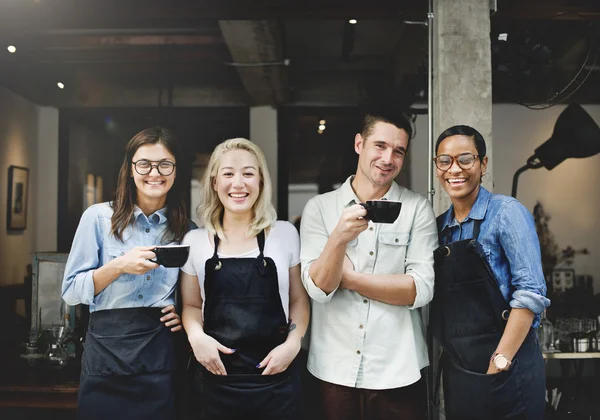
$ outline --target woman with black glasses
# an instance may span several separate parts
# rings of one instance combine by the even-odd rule
[[[85,304],[90,306],[90,319],[82,361],[82,369],[78,399],[78,417],[82,419],[174,419],[173,391],[175,363],[174,344],[170,332],[181,330],[180,320],[174,309],[174,295],[178,278],[179,268],[166,268],[151,261],[156,256],[153,250],[157,245],[178,244],[190,227],[181,179],[186,177],[177,176],[177,163],[181,158],[180,149],[172,134],[167,130],[157,127],[143,130],[134,136],[126,146],[126,154],[120,170],[115,201],[90,206],[83,214],[72,244],[62,285],[62,297],[70,305]]]
[[[539,324],[539,316],[551,302],[545,297],[546,285],[542,270],[539,244],[532,215],[514,198],[490,193],[480,185],[488,164],[485,141],[478,131],[469,126],[453,126],[440,135],[435,146],[437,177],[452,201],[452,206],[437,219],[441,246],[435,252],[435,291],[432,303],[431,326],[434,335],[443,347],[441,362],[446,418],[450,420],[487,419],[543,419],[545,406],[545,369],[539,344],[534,330]]]

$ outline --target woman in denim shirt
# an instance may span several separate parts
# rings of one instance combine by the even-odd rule
[[[545,406],[545,368],[540,348],[534,330],[539,324],[539,315],[551,302],[545,297],[546,285],[542,270],[539,244],[532,216],[515,198],[490,193],[480,185],[487,168],[486,143],[478,131],[469,126],[454,126],[443,132],[437,140],[435,161],[438,179],[450,197],[453,205],[437,219],[441,246],[435,253],[436,277],[431,323],[433,333],[443,347],[441,366],[443,370],[446,415],[447,419],[543,419]]]
[[[134,136],[126,146],[126,153],[119,175],[115,202],[92,205],[83,214],[72,244],[62,285],[62,297],[70,305],[85,304],[90,306],[90,318],[83,356],[78,401],[78,417],[82,419],[104,419],[119,418],[142,419],[168,419],[174,417],[173,388],[175,360],[173,340],[169,331],[181,330],[180,320],[174,310],[174,298],[179,268],[166,268],[150,261],[156,256],[153,250],[157,245],[178,244],[188,229],[189,223],[181,180],[186,178],[177,173],[176,166],[182,156],[179,147],[170,131],[157,127],[143,130]]]

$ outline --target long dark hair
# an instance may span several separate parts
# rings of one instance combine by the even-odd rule
[[[162,127],[153,127],[142,130],[138,133],[127,143],[125,156],[119,174],[115,200],[112,204],[113,210],[113,215],[111,219],[111,234],[123,241],[122,235],[125,229],[134,222],[134,207],[136,202],[137,190],[132,175],[132,159],[138,149],[145,145],[162,144],[175,158],[177,165],[177,175],[172,186],[167,195],[167,230],[163,236],[163,240],[169,242],[182,240],[189,227],[189,219],[185,199],[186,195],[182,183],[186,179],[185,175],[181,149],[172,132]]]

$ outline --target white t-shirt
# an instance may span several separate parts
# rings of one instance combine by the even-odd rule
[[[289,269],[300,263],[299,235],[296,229],[291,223],[284,221],[277,221],[270,230],[265,242],[264,255],[271,258],[275,263],[277,269],[279,288],[282,304],[286,316],[289,320]],[[205,227],[189,231],[181,243],[185,245],[190,245],[190,253],[187,262],[181,269],[185,273],[198,277],[203,303],[205,300],[204,282],[205,278],[205,262],[213,256],[214,248],[209,239],[209,234]],[[256,248],[249,252],[238,255],[228,255],[218,252],[219,258],[254,258],[259,255],[258,242]]]

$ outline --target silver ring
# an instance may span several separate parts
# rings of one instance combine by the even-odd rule
[[[506,321],[509,319],[510,311],[508,310],[504,310],[501,315],[502,319]]]
[[[222,268],[222,264],[221,261],[218,261],[218,262],[215,267],[215,270],[218,270]]]

